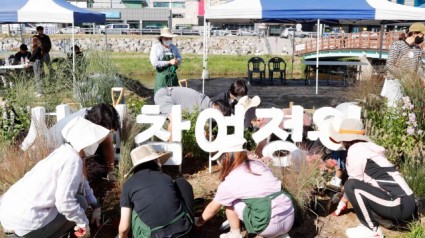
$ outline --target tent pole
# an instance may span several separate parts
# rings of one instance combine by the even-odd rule
[[[295,43],[295,31],[294,34],[291,39],[292,50],[291,63],[292,67],[291,68],[291,79],[294,80],[293,72],[294,66],[294,59]]]
[[[207,54],[207,40],[208,42],[207,36],[207,32],[208,30],[206,21],[204,15],[204,19],[203,36],[203,63],[202,80],[202,92],[204,95],[205,91],[205,79],[207,76]]]
[[[207,68],[208,52],[208,40],[210,32],[209,31],[210,27],[209,26],[209,21],[207,24],[206,18],[207,6],[210,2],[207,0],[204,3],[204,14],[203,41],[203,61],[202,82],[202,91],[203,95],[205,92],[205,78],[209,77]],[[212,172],[212,166],[211,153],[212,152],[208,153],[208,170],[211,175]],[[209,122],[209,141],[212,141],[212,120],[210,117]]]
[[[20,24],[20,30],[21,44],[24,44],[24,33],[23,28],[26,26],[24,24]]]
[[[74,30],[75,26],[74,25],[74,20],[72,23],[72,54],[73,60],[72,58],[73,64],[72,74],[73,76],[73,80],[74,86],[76,82],[75,71],[75,35]]]
[[[319,58],[319,52],[320,46],[319,48],[320,40],[320,19],[318,19],[317,22],[317,31],[316,48],[316,96],[318,93],[318,80]]]

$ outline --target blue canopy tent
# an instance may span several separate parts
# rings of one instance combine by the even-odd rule
[[[205,20],[209,22],[227,22],[231,21],[236,22],[290,22],[317,21],[317,25],[320,26],[320,20],[329,20],[333,21],[346,20],[379,20],[381,24],[386,22],[415,21],[425,21],[425,9],[401,5],[383,0],[352,0],[348,1],[334,0],[305,0],[301,1],[287,0],[231,0],[224,4],[211,6],[211,1],[205,5]],[[318,92],[318,59],[317,57],[316,70],[316,95]],[[208,60],[204,56],[204,65],[205,71],[207,66],[206,61]],[[321,39],[318,26],[317,40]]]
[[[105,14],[98,13],[89,11],[89,10],[79,8],[71,4],[64,0],[2,0],[2,6],[0,9],[0,23],[36,23],[40,22],[45,23],[71,23],[73,28],[75,24],[88,23],[105,23],[106,19]],[[73,52],[73,71],[75,71],[75,52]],[[75,40],[74,31],[72,33],[72,45],[75,45]]]

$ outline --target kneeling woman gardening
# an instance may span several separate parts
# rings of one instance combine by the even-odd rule
[[[3,229],[8,237],[24,237],[29,238],[52,237],[61,237],[74,227],[78,230],[76,236],[86,238],[90,237],[89,223],[84,210],[90,202],[94,209],[92,221],[100,222],[100,209],[90,187],[86,186],[84,160],[95,152],[99,144],[107,138],[110,131],[83,118],[76,118],[67,124],[62,131],[62,135],[66,143],[55,150],[47,157],[39,162],[6,192],[2,199],[0,209],[0,218]]]
[[[242,220],[249,233],[257,234],[263,237],[276,237],[287,233],[292,227],[294,220],[294,208],[291,199],[282,190],[282,185],[280,180],[273,175],[271,170],[266,165],[260,161],[248,159],[247,154],[243,147],[246,141],[242,138],[228,136],[228,138],[222,141],[221,149],[212,159],[220,159],[222,166],[220,177],[221,183],[212,202],[210,202],[194,225],[201,226],[215,215],[220,210],[221,206],[225,206],[226,214],[231,229],[229,233],[223,234],[219,237],[242,237],[240,230],[240,220]]]

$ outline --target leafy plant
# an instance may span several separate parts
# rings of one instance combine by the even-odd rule
[[[421,80],[417,78],[413,78],[412,80],[406,80],[402,81],[403,90],[405,94],[405,95],[409,96],[410,100],[414,106],[414,108],[412,108],[412,112],[415,113],[416,117],[417,127],[420,128],[425,128],[425,91],[423,87],[422,86],[422,80]]]
[[[126,98],[126,104],[130,114],[135,117],[140,114],[141,114],[141,109],[146,103],[145,99],[139,97],[135,95],[132,95]]]
[[[387,150],[387,156],[390,161],[398,166],[402,162],[403,156],[414,151],[419,147],[423,147],[424,132],[417,127],[416,116],[413,110],[414,106],[408,97],[403,97],[403,104],[395,108],[387,107],[384,100],[371,97],[367,99],[367,100],[364,106],[364,113],[366,128],[371,138],[378,144],[386,148]]]
[[[183,120],[187,120],[190,121],[191,125],[190,129],[182,132],[182,138],[183,156],[186,157],[198,157],[204,154],[205,153],[198,145],[195,134],[195,128],[197,119],[200,112],[199,108],[190,113],[186,111],[182,111],[182,116]]]
[[[400,169],[405,179],[409,186],[414,192],[415,196],[420,197],[425,197],[425,168],[423,165],[423,160],[424,154],[422,153],[423,154],[418,153],[419,151],[414,154],[409,156],[406,156],[404,163],[401,164]]]
[[[423,224],[422,225],[420,221],[414,221],[409,224],[409,232],[402,235],[400,238],[420,238],[425,237],[425,228]]]

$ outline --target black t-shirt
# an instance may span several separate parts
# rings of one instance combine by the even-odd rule
[[[20,51],[16,53],[14,57],[14,63],[12,64],[16,64],[16,65],[21,63],[21,59],[23,58],[25,59],[29,59],[31,58],[31,54],[28,50],[26,53],[21,53]]]
[[[175,190],[173,178],[159,171],[155,171],[148,169],[144,169],[137,172],[128,179],[123,186],[120,205],[134,210],[145,224],[152,228],[167,225],[183,211],[183,208]],[[167,233],[171,232],[175,234],[188,230],[188,224],[190,226],[185,219],[180,219],[183,221],[176,222],[172,226],[167,228]],[[162,237],[166,234],[161,233],[160,237]],[[156,231],[155,235],[159,235]],[[153,233],[151,237],[155,237]]]

